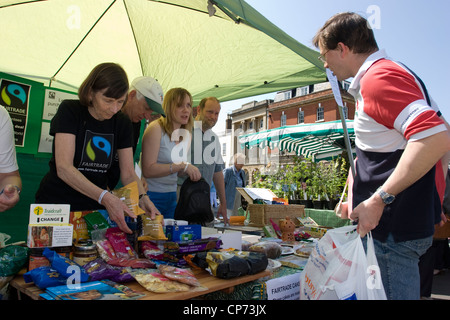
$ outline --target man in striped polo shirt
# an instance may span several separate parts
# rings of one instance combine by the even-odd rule
[[[441,162],[447,167],[450,148],[450,138],[448,126],[418,78],[406,67],[389,59],[384,51],[379,49],[372,30],[366,19],[354,13],[341,13],[330,18],[315,36],[314,43],[320,50],[320,58],[339,80],[353,78],[349,91],[357,101],[354,126],[356,135],[356,174],[353,187],[353,211],[350,218],[358,221],[358,231],[363,238],[370,230],[374,239],[376,252],[384,286],[388,299],[420,299],[419,257],[431,246],[435,223],[439,222],[442,210],[435,178],[444,179]]]

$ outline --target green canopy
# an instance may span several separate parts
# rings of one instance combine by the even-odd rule
[[[141,0],[81,0],[11,1],[5,0],[0,3],[0,27],[2,34],[0,45],[0,71],[41,82],[46,86],[75,91],[93,67],[100,63],[109,61],[121,64],[127,72],[130,80],[138,76],[145,75],[158,79],[165,91],[173,87],[183,86],[193,94],[195,102],[206,96],[215,96],[225,101],[292,88],[324,81],[326,77],[323,67],[317,58],[318,53],[299,43],[269,21],[243,0],[185,0],[163,1]]]
[[[302,124],[282,127],[265,131],[244,135],[239,137],[239,142],[242,148],[249,148],[256,147],[263,148],[268,147],[272,149],[278,148],[281,151],[295,152],[297,155],[311,158],[315,161],[324,160],[328,160],[342,153],[346,148],[344,138],[344,133],[341,120],[328,122],[309,124]],[[353,120],[346,120],[349,137],[353,147],[355,138],[353,124]]]

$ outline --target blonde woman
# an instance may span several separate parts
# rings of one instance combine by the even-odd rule
[[[164,218],[173,218],[176,205],[177,176],[185,174],[189,176],[191,180],[196,181],[200,179],[201,175],[198,169],[193,165],[187,162],[187,156],[190,143],[193,124],[192,107],[192,96],[185,88],[173,88],[166,93],[163,100],[163,107],[166,117],[162,117],[158,120],[152,122],[144,132],[142,144],[142,172],[147,181],[148,187],[147,193]]]

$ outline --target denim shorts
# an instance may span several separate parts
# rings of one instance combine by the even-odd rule
[[[374,243],[375,251],[381,274],[383,284],[386,294],[388,300],[416,300],[420,299],[420,277],[418,264],[420,256],[423,255],[432,244],[432,236],[426,238],[400,242],[395,242],[391,233],[385,242],[383,242],[374,239]],[[364,246],[366,245],[366,236],[363,240]]]
[[[177,197],[176,192],[168,192],[162,193],[158,192],[146,191],[150,199],[154,204],[157,209],[158,209],[165,219],[173,219],[177,203]]]

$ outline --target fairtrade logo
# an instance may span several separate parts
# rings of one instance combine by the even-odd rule
[[[42,214],[44,210],[43,209],[41,206],[36,206],[33,211],[34,213],[34,214],[38,215],[38,216]]]
[[[11,106],[12,101],[11,100],[11,95],[19,99],[22,103],[23,104],[25,104],[27,96],[25,90],[20,86],[16,84],[8,84],[10,85],[4,87],[1,92],[1,97],[4,103],[8,105],[9,106]]]
[[[91,161],[95,161],[96,157],[96,153],[95,150],[99,150],[105,153],[108,158],[111,152],[111,145],[108,140],[102,137],[96,136],[94,136],[88,143],[86,149],[86,153],[89,158]]]

